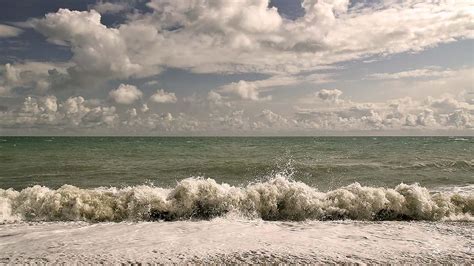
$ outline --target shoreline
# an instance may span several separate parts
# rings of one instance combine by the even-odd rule
[[[472,234],[474,223],[470,222],[402,222],[386,221],[382,222],[338,221],[273,222],[258,220],[234,220],[218,218],[210,221],[93,223],[79,222],[61,222],[17,223],[0,225],[0,236],[2,240],[0,247],[0,262],[9,264],[38,263],[69,263],[73,262],[90,263],[262,263],[469,263],[473,261],[474,238]]]

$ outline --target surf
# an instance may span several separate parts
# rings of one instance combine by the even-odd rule
[[[82,221],[95,222],[200,220],[236,215],[249,219],[292,221],[311,220],[342,220],[346,219],[371,221],[378,220],[421,220],[434,221],[446,219],[457,220],[471,220],[474,212],[474,195],[470,193],[433,192],[417,184],[400,184],[393,188],[363,186],[357,183],[323,192],[302,182],[292,180],[284,176],[277,176],[265,181],[251,183],[245,186],[232,186],[225,183],[218,184],[214,179],[198,177],[188,178],[178,182],[175,187],[165,188],[150,185],[130,186],[121,188],[113,187],[103,187],[88,189],[65,185],[57,189],[36,185],[19,191],[11,189],[0,189],[1,221]]]

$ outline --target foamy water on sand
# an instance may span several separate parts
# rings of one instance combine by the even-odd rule
[[[241,220],[216,218],[210,221],[149,222],[129,223],[100,223],[92,224],[79,222],[31,223],[8,224],[1,227],[0,262],[17,264],[28,263],[103,263],[247,263],[270,262],[279,263],[336,263],[340,262],[353,263],[472,263],[474,259],[473,243],[473,227],[471,223],[455,222],[394,222],[324,221],[288,222],[253,220]]]

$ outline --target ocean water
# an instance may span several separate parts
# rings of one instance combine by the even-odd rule
[[[66,263],[75,262],[148,263],[259,263],[263,262],[336,263],[342,262],[357,263],[448,263],[453,262],[468,263],[474,261],[474,137],[182,137],[0,137],[0,223],[0,263]]]
[[[274,177],[278,173],[325,191],[357,182],[365,186],[376,186],[393,187],[401,183],[411,184],[416,182],[427,188],[474,185],[474,137],[300,137],[122,137],[0,137],[0,188],[13,188],[17,190],[36,185],[58,188],[65,184],[86,188],[151,184],[160,187],[176,186],[177,181],[191,177],[201,177],[212,178],[217,182],[240,186]]]

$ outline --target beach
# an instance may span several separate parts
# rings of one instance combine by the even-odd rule
[[[201,221],[125,223],[103,223],[95,224],[71,222],[49,223],[28,223],[4,225],[0,226],[1,247],[0,262],[13,264],[34,263],[164,263],[351,263],[472,263],[474,259],[473,250],[474,244],[472,223],[454,222],[433,223],[429,222],[356,222],[352,221],[304,222],[299,223],[217,219],[209,221]]]

